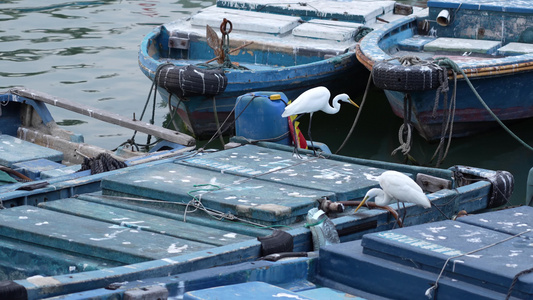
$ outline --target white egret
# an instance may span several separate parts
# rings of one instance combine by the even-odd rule
[[[311,126],[313,113],[317,111],[322,111],[328,114],[336,114],[340,109],[340,101],[350,103],[356,107],[360,107],[354,102],[353,102],[347,94],[340,94],[335,97],[332,102],[332,106],[330,106],[329,102],[331,94],[327,87],[319,86],[304,92],[293,101],[292,103],[285,107],[282,117],[288,117],[294,115],[300,115],[293,121],[293,125],[300,116],[305,113],[309,113],[310,115],[308,130],[308,135],[313,146],[313,143],[311,133]],[[295,144],[295,148],[299,147]]]
[[[375,197],[375,203],[380,206],[388,205],[394,198],[399,202],[410,202],[421,206],[425,208],[431,208],[431,203],[424,193],[422,189],[418,184],[405,174],[395,171],[386,171],[377,178],[381,187],[382,188],[374,188],[370,189],[354,212],[355,213],[367,200]]]

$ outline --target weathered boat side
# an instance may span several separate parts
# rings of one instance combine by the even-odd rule
[[[285,93],[290,100],[294,99],[305,90],[322,84],[335,91],[351,86],[356,89],[364,86],[364,82],[354,85],[357,75],[367,71],[358,63],[354,51],[358,39],[368,31],[402,15],[394,14],[395,1],[357,1],[340,3],[336,1],[316,1],[291,5],[282,2],[254,1],[218,1],[216,6],[206,8],[187,19],[168,23],[156,28],[143,39],[139,53],[139,64],[142,71],[149,79],[158,83],[158,92],[174,107],[186,127],[198,138],[209,138],[231,113],[238,96],[255,91],[277,91]],[[204,75],[201,79],[185,73],[192,65],[197,73],[218,71],[214,79],[204,80],[209,75]],[[221,39],[215,35],[221,27],[227,35]],[[221,58],[224,42],[230,54]],[[207,35],[206,26],[217,29]],[[219,64],[207,63],[219,57]]]
[[[376,63],[386,62],[391,66],[388,75],[374,74],[374,80],[383,89],[395,114],[402,118],[406,118],[404,111],[406,96],[410,96],[412,107],[408,117],[423,137],[428,140],[441,139],[443,126],[448,120],[448,115],[453,114],[453,136],[460,137],[474,134],[498,125],[493,117],[475,95],[461,73],[458,73],[457,92],[457,101],[452,113],[450,103],[454,84],[450,67],[444,58],[451,60],[465,73],[484,102],[501,121],[511,121],[533,117],[533,105],[526,100],[531,92],[528,84],[533,78],[533,48],[528,34],[531,30],[528,24],[533,20],[531,5],[522,1],[511,1],[504,3],[490,3],[474,0],[461,2],[449,1],[429,1],[427,15],[410,16],[387,25],[371,33],[363,39],[357,52],[358,60],[370,70]],[[421,84],[414,79],[422,76],[422,65],[413,65],[402,68],[394,58],[415,56],[423,60],[448,67],[448,79],[450,87],[446,96],[450,99],[435,102],[438,85],[426,90],[413,88]],[[435,21],[441,12],[449,13],[450,22],[444,25],[438,25]],[[397,88],[393,82],[402,81],[405,86],[412,85],[413,89]],[[429,74],[427,78],[436,78],[437,73]]]
[[[152,277],[141,281],[119,282],[113,285],[114,289],[95,289],[65,296],[60,299],[82,298],[107,299],[114,297],[151,296],[182,297],[186,299],[208,299],[212,297],[244,298],[257,297],[259,291],[268,299],[281,295],[301,299],[335,299],[339,297],[377,299],[424,298],[426,294],[441,299],[501,299],[508,295],[513,299],[524,299],[530,297],[533,283],[529,274],[520,275],[516,285],[512,285],[513,277],[528,269],[529,265],[526,261],[533,248],[525,245],[531,235],[533,207],[520,207],[511,209],[463,217],[456,220],[425,224],[367,235],[361,240],[322,247],[318,253],[305,253],[303,257],[292,256],[278,261],[262,260],[177,274],[173,276]],[[445,271],[439,275],[442,267]]]

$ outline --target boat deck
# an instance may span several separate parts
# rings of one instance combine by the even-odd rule
[[[355,38],[359,31],[365,28],[375,28],[403,16],[398,14],[393,14],[395,1],[358,1],[354,2],[318,1],[290,4],[259,0],[252,0],[238,1],[217,1],[217,5],[206,8],[195,14],[187,21],[182,20],[163,25],[169,34],[187,46],[177,46],[178,50],[189,47],[197,40],[205,40],[206,34],[206,26],[209,25],[220,36],[219,28],[224,18],[232,22],[232,30],[229,36],[233,48],[240,46],[252,41],[254,43],[243,48],[242,52],[250,51],[285,52],[289,54],[297,52],[304,56],[307,51],[324,60],[324,56],[339,55],[354,49],[356,44]],[[202,55],[203,51],[199,53],[195,50],[189,54]],[[168,56],[163,51],[161,56]]]
[[[361,240],[325,246],[319,252],[309,253],[304,257],[289,257],[276,261],[261,260],[234,265],[181,273],[175,276],[161,276],[138,281],[118,283],[111,289],[92,290],[65,296],[99,299],[132,296],[141,291],[153,297],[165,293],[170,297],[189,299],[214,299],[220,297],[235,299],[277,299],[282,296],[297,299],[423,299],[428,294],[441,299],[502,299],[509,294],[511,299],[528,299],[532,296],[533,274],[525,272],[532,267],[530,257],[533,253],[533,248],[530,243],[531,238],[533,207],[518,207],[510,209],[462,217],[457,219],[368,234]],[[516,285],[511,284],[516,276]],[[439,277],[442,268],[444,272]]]
[[[234,149],[175,159],[168,159],[100,174],[61,181],[61,177],[50,179],[45,187],[34,190],[5,191],[2,197],[4,205],[14,206],[0,211],[0,234],[2,242],[20,245],[32,244],[32,248],[16,247],[8,253],[12,259],[0,262],[0,269],[6,279],[20,279],[35,275],[50,276],[111,268],[124,265],[144,263],[150,265],[157,261],[172,265],[181,256],[187,261],[195,257],[209,260],[216,252],[230,256],[224,264],[240,262],[261,256],[261,244],[256,238],[270,235],[277,228],[289,231],[294,238],[294,251],[307,251],[312,247],[309,230],[304,227],[308,211],[325,198],[332,201],[361,200],[368,189],[378,185],[376,178],[389,165],[371,161],[343,158],[329,159],[305,156],[301,159],[294,156],[290,147],[272,148],[246,145]],[[472,185],[454,190],[441,190],[427,196],[441,205],[440,211],[428,211],[413,205],[407,205],[404,226],[443,218],[443,213],[451,216],[459,207],[472,211],[485,208],[490,182],[479,182]],[[396,221],[387,211],[362,209],[356,216],[349,209],[344,213],[331,213],[342,240],[359,239],[364,233],[383,230],[396,226]],[[446,177],[452,175],[450,170],[404,167],[404,171],[414,179],[419,171]],[[74,195],[79,187],[88,184],[100,184],[101,192]],[[221,261],[216,259],[208,261],[209,266],[220,265]],[[46,258],[36,259],[42,248]],[[36,260],[44,262],[40,264],[23,263]],[[17,268],[11,264],[17,260]]]

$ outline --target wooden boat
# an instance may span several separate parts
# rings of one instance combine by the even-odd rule
[[[367,71],[358,63],[354,52],[357,36],[413,11],[412,7],[396,5],[394,1],[314,1],[288,4],[282,1],[252,0],[219,0],[215,5],[202,10],[187,19],[175,21],[156,28],[143,39],[139,54],[139,62],[142,72],[151,80],[157,82],[157,88],[163,99],[176,108],[182,122],[195,137],[201,139],[209,138],[220,128],[224,130],[231,127],[232,120],[222,122],[231,115],[238,96],[254,91],[276,91],[285,93],[291,101],[305,90],[322,84],[333,90],[345,92],[347,87],[354,87],[358,73]]]
[[[100,190],[100,180],[104,175],[98,173],[136,166],[140,167],[144,164],[152,165],[162,159],[180,156],[194,149],[195,140],[190,136],[140,121],[132,120],[120,115],[113,114],[29,89],[16,88],[0,94],[0,197],[3,207],[14,206],[31,203],[35,205],[41,202],[72,196],[76,194]],[[151,152],[136,151],[123,146],[115,152],[85,143],[82,136],[57,126],[46,104],[55,106],[157,137],[161,141],[151,148]]]
[[[307,217],[310,210],[328,210],[329,218],[342,242],[357,240],[367,233],[379,232],[400,226],[396,214],[402,215],[403,226],[431,222],[453,217],[460,211],[477,212],[491,206],[499,206],[512,193],[513,179],[509,173],[459,166],[452,169],[441,169],[411,166],[338,156],[302,159],[293,157],[291,147],[270,143],[259,143],[216,152],[176,157],[109,172],[100,175],[101,191],[75,195],[69,194],[58,200],[21,201],[6,192],[0,194],[4,208],[0,213],[0,252],[7,255],[0,263],[1,286],[6,288],[0,292],[20,293],[32,299],[53,297],[107,299],[110,293],[127,293],[131,296],[153,292],[152,288],[129,290],[129,283],[152,282],[152,278],[164,277],[179,283],[182,273],[252,261],[271,253],[284,252],[307,252],[313,249],[312,226]],[[408,204],[397,213],[390,206],[383,209],[361,209],[355,215],[349,205],[357,205],[368,189],[378,185],[375,176],[388,169],[401,171],[420,181],[435,207],[428,209]],[[39,189],[31,191],[16,191],[30,200],[39,197]],[[54,186],[60,187],[67,182],[55,182]],[[302,156],[312,152],[301,150]]]
[[[533,3],[526,1],[507,1],[503,2],[475,0],[456,1],[452,0],[432,0],[427,3],[426,15],[412,16],[393,22],[367,35],[361,43],[357,52],[358,58],[368,69],[373,70],[374,82],[378,87],[383,88],[394,113],[412,123],[423,138],[431,140],[454,136],[461,137],[484,131],[497,125],[495,117],[502,121],[513,121],[532,117],[533,103],[529,101],[532,88],[528,83],[533,79],[533,43],[531,23],[533,19]],[[451,70],[457,65],[457,84],[455,84]],[[464,73],[480,96],[477,96],[464,78]],[[404,66],[400,65],[399,58],[403,58]],[[422,61],[409,60],[414,56]],[[456,88],[456,101],[452,96]],[[489,108],[494,114],[489,113]]]
[[[251,262],[181,273],[175,276],[161,276],[145,280],[116,283],[116,289],[105,289],[93,290],[71,295],[81,298],[102,299],[141,296],[156,298],[198,299],[364,299],[528,299],[532,297],[531,257],[533,249],[529,243],[532,237],[533,223],[533,208],[525,206],[511,209],[466,216],[453,221],[449,220],[368,234],[360,240],[325,246],[317,252],[286,253]]]

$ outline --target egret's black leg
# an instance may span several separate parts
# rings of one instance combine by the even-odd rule
[[[311,129],[312,119],[313,113],[310,113],[310,116],[308,130],[308,134],[310,141],[311,146],[313,150],[314,156],[316,156],[317,155],[315,150],[311,134]]]
[[[405,203],[403,201],[402,203],[403,211],[402,222],[403,222],[405,221],[406,213]]]

